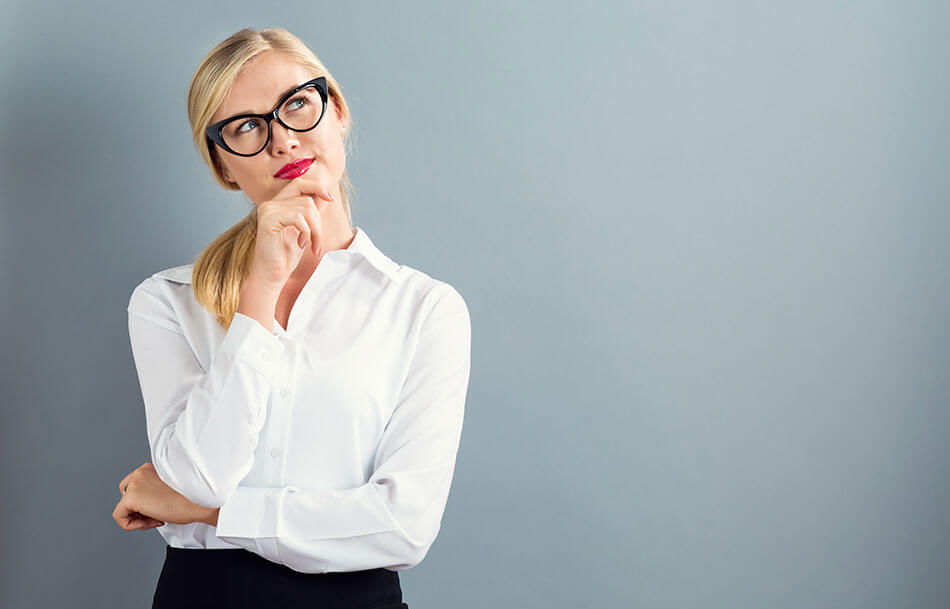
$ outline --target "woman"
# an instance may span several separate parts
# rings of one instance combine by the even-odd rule
[[[437,536],[454,472],[470,369],[470,318],[464,299],[451,285],[388,258],[351,219],[345,153],[351,118],[339,84],[306,45],[284,29],[241,30],[214,48],[196,70],[188,94],[188,111],[196,146],[222,187],[244,192],[254,205],[246,218],[217,238],[193,263],[157,272],[134,288],[128,307],[130,339],[144,401],[151,460],[119,482],[122,496],[112,516],[125,531],[157,528],[168,544],[152,607],[223,606],[404,608],[397,572],[420,563]]]

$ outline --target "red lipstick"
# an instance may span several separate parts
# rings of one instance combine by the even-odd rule
[[[274,177],[282,179],[291,179],[303,175],[314,161],[313,157],[305,159],[300,159],[284,166],[278,172],[274,174]]]

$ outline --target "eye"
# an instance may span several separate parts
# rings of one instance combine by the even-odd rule
[[[247,133],[251,130],[256,127],[258,123],[257,119],[251,119],[238,125],[235,130],[235,134],[240,134]],[[244,129],[244,127],[250,125],[252,129]]]
[[[287,102],[288,105],[292,104],[296,102],[301,102],[301,105],[296,108],[287,108],[291,110],[297,109],[300,107],[308,105],[310,103],[308,99],[304,96],[300,96],[292,99]]]

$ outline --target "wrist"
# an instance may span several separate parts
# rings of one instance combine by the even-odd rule
[[[241,295],[248,298],[263,299],[268,299],[272,296],[277,298],[283,289],[284,282],[270,280],[257,276],[252,273],[245,278],[241,285]]]
[[[202,513],[199,521],[212,526],[217,526],[219,512],[220,508],[205,508]]]
[[[266,329],[271,332],[275,314],[276,306],[283,287],[269,282],[265,282],[249,277],[241,287],[237,312],[256,320]]]

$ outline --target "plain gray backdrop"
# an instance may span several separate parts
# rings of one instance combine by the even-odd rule
[[[242,194],[221,191],[193,148],[185,107],[186,87],[199,61],[219,41],[242,27],[285,26],[311,46],[341,83],[354,115],[357,143],[348,163],[357,191],[353,218],[390,257],[454,285],[467,300],[472,318],[472,368],[461,448],[440,535],[422,564],[399,574],[411,608],[909,608],[950,606],[948,307],[950,11],[945,2],[819,2],[249,2],[209,3],[3,2],[0,22],[2,333],[2,552],[0,606],[26,608],[149,607],[165,553],[158,531],[125,532],[112,520],[120,479],[149,459],[144,411],[128,339],[126,307],[133,287],[156,270],[187,263],[250,209]]]

